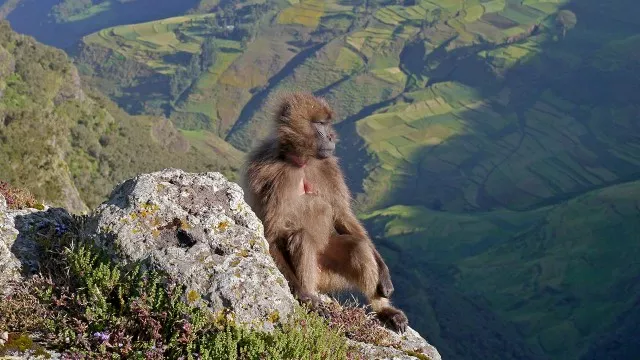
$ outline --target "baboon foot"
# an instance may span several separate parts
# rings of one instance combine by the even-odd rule
[[[310,310],[315,312],[324,317],[328,317],[328,311],[324,305],[323,307],[323,303],[319,296],[306,292],[302,292],[297,295],[297,297],[300,303],[307,306]]]

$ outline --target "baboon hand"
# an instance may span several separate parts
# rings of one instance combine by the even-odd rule
[[[402,311],[392,307],[387,307],[378,312],[378,317],[382,323],[386,326],[390,328],[394,331],[400,333],[404,333],[408,325],[408,319]]]

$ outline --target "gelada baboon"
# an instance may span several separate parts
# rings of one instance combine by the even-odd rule
[[[389,298],[394,289],[390,277],[388,268],[375,248],[366,231],[351,210],[351,196],[334,153],[337,138],[331,124],[333,112],[325,101],[308,93],[292,93],[280,96],[274,105],[275,132],[250,153],[244,175],[244,185],[247,201],[263,223],[271,254],[281,271],[288,281],[292,291],[300,301],[315,307],[319,304],[318,292],[324,293],[356,287],[364,294],[381,321],[397,331],[404,332],[408,323],[404,313],[390,304]]]

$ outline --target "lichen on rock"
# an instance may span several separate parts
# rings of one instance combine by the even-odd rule
[[[380,346],[361,342],[349,341],[350,344],[358,348],[365,358],[370,359],[403,360],[441,360],[441,357],[437,350],[423,338],[416,331],[411,328],[407,328],[407,331],[401,335],[386,329],[389,333],[389,337],[397,344],[395,347],[389,346]]]
[[[281,273],[277,269],[269,254],[261,223],[244,201],[242,190],[237,184],[227,181],[222,174],[212,172],[200,174],[187,173],[181,170],[168,169],[163,171],[140,175],[121,184],[113,191],[108,201],[99,206],[90,216],[86,232],[95,238],[96,243],[110,252],[115,260],[124,262],[145,261],[154,268],[166,273],[173,279],[185,285],[187,293],[194,292],[201,295],[198,300],[215,312],[225,309],[232,311],[237,322],[250,327],[268,330],[274,328],[273,313],[277,311],[279,319],[286,319],[296,304]]]

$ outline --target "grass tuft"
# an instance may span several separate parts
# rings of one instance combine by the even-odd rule
[[[344,333],[346,337],[354,341],[367,343],[379,346],[396,347],[401,345],[391,337],[387,331],[382,328],[381,324],[374,313],[367,312],[365,308],[358,306],[354,303],[343,306],[336,302],[326,302],[322,304],[322,309],[328,320],[331,328]]]

